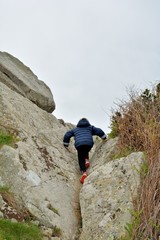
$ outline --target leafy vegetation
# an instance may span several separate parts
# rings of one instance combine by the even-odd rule
[[[146,89],[141,93],[131,90],[129,93],[129,100],[121,102],[112,117],[111,122],[111,132],[108,136],[113,137],[118,136],[118,146],[119,152],[125,152],[127,148],[131,151],[143,151],[146,157],[146,160],[140,170],[141,182],[141,186],[140,193],[137,199],[135,199],[133,203],[135,212],[140,212],[140,208],[143,210],[139,218],[139,223],[140,224],[136,225],[132,223],[126,225],[126,230],[130,236],[128,238],[124,238],[124,240],[135,240],[140,239],[144,240],[153,239],[157,239],[160,235],[160,204],[159,206],[160,198],[160,166],[159,162],[160,158],[160,83],[151,89],[152,90]]]
[[[10,220],[0,219],[0,240],[35,240],[42,240],[42,234],[40,230],[36,225],[32,225],[24,223],[19,223],[11,222]]]
[[[117,111],[112,115],[111,120],[111,126],[110,124],[111,131],[108,135],[108,138],[114,138],[118,136],[119,132],[119,121],[118,121],[120,117],[121,119],[121,113]]]

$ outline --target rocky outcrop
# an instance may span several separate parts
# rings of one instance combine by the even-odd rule
[[[92,160],[95,170],[92,170],[89,176],[86,180],[81,191],[80,196],[80,202],[82,218],[82,232],[79,240],[95,240],[99,239],[108,240],[112,240],[119,239],[126,234],[124,226],[131,221],[131,210],[133,210],[133,199],[137,196],[140,183],[140,166],[142,163],[144,158],[143,153],[133,153],[127,157],[110,161],[109,152],[111,153],[114,144],[115,146],[116,140],[111,140],[105,147],[107,151],[102,151],[100,155],[104,155],[103,160],[101,157],[97,158],[98,153],[94,155]],[[105,148],[101,144],[100,149]],[[99,165],[102,160],[103,164]],[[104,158],[107,154],[108,158]]]
[[[80,173],[76,153],[72,141],[68,150],[63,147],[62,140],[64,133],[74,126],[56,118],[50,113],[54,108],[54,103],[51,92],[45,84],[37,79],[33,73],[17,59],[6,53],[0,53],[0,133],[5,132],[15,137],[17,142],[13,145],[3,145],[0,149],[0,217],[16,219],[20,221],[28,219],[41,227],[44,235],[44,240],[78,240],[96,240],[100,239],[105,240],[114,240],[120,238],[124,233],[124,227],[131,219],[130,211],[133,207],[133,200],[136,196],[140,181],[139,169],[143,159],[143,153],[132,153],[129,157],[112,160],[116,151],[117,139],[110,140],[105,142],[95,138],[96,143],[90,154],[91,165],[89,169],[89,174],[83,186],[79,183]],[[1,189],[10,189],[6,191],[1,191]]]
[[[20,61],[16,58],[9,54],[5,52],[0,52],[0,81],[16,92],[27,98],[38,106],[44,110],[45,110],[50,113],[55,109],[55,103],[53,99],[53,96],[50,90],[46,84],[42,81],[40,81],[34,73]]]
[[[10,190],[14,195],[16,200],[21,207],[27,210],[34,219],[38,220],[40,225],[53,228],[56,227],[61,233],[61,239],[75,239],[75,236],[79,228],[80,219],[79,210],[79,192],[80,187],[79,179],[80,175],[74,148],[70,147],[70,151],[68,151],[63,147],[62,140],[64,133],[70,128],[65,123],[58,120],[52,115],[41,109],[34,104],[29,100],[21,95],[13,91],[1,82],[0,84],[0,130],[3,131],[5,130],[17,137],[17,142],[15,148],[8,146],[3,146],[0,150],[0,186],[9,186]]]

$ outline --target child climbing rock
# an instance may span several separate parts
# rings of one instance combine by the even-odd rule
[[[80,169],[82,173],[82,175],[80,179],[80,181],[83,185],[85,179],[87,176],[87,169],[90,165],[89,158],[89,153],[94,144],[92,135],[96,135],[99,136],[101,139],[106,140],[106,134],[99,128],[92,126],[86,118],[82,118],[78,123],[77,126],[69,131],[68,130],[64,136],[63,141],[64,146],[67,147],[69,146],[70,138],[73,137],[74,137],[75,143],[76,144],[74,144],[78,154],[78,158]]]

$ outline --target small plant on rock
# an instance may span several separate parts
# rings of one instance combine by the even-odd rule
[[[52,232],[53,230],[52,235],[54,237],[60,237],[62,234],[61,229],[56,226],[54,226]]]
[[[17,140],[15,136],[13,134],[5,132],[0,132],[0,147],[2,147],[4,145],[14,146],[14,145]]]
[[[36,225],[23,223],[18,223],[12,222],[9,220],[4,219],[0,219],[0,239],[3,240],[18,240],[16,239],[23,240],[42,240],[42,235],[41,231]]]

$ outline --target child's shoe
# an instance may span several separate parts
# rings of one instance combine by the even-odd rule
[[[88,159],[85,159],[85,167],[88,168],[89,168],[90,164],[90,163]]]
[[[80,181],[83,185],[85,179],[87,176],[87,172],[83,172],[83,174],[81,178],[80,177]]]

